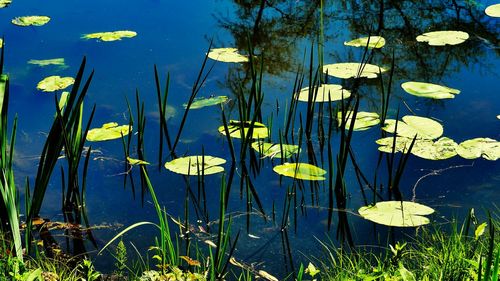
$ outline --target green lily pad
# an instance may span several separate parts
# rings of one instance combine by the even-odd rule
[[[497,115],[497,119],[500,119],[500,115]]]
[[[368,37],[363,37],[359,38],[346,42],[344,42],[344,45],[348,46],[359,47],[378,48],[382,48],[385,44],[386,42],[384,38],[380,36],[372,36]]]
[[[134,158],[127,157],[127,162],[131,165],[150,165],[150,163],[146,161],[138,159],[134,159]]]
[[[443,133],[443,128],[441,124],[429,118],[424,117],[407,115],[402,118],[402,121],[397,122],[397,135],[413,139],[414,136],[417,135],[417,139],[435,139],[440,137]],[[392,119],[387,119],[384,125],[383,130],[390,133],[394,133],[396,122],[396,120]]]
[[[475,138],[473,139],[467,140],[459,144],[456,150],[459,155],[464,158],[469,159],[474,159],[482,157],[488,160],[494,161],[500,158],[500,142],[496,140],[488,138]]]
[[[251,144],[252,148],[263,155],[263,157],[278,158],[288,158],[298,153],[299,149],[298,145],[279,144],[279,143],[276,144],[259,141],[256,141]]]
[[[130,125],[123,125],[119,126],[117,122],[109,122],[111,123],[106,123],[102,125],[102,127],[89,130],[86,139],[89,141],[103,141],[116,139],[120,138],[129,134],[132,129]]]
[[[237,48],[214,48],[216,49],[211,49],[208,55],[209,58],[218,61],[224,62],[239,63],[248,62],[249,60],[247,56],[239,54]]]
[[[428,218],[423,216],[434,213],[433,209],[424,205],[407,201],[382,201],[384,202],[379,202],[372,206],[364,206],[359,209],[358,212],[363,218],[379,224],[398,227],[415,227],[427,224],[431,221]]]
[[[428,45],[435,46],[456,45],[465,42],[469,37],[468,33],[461,31],[436,31],[432,32],[424,33],[416,37],[417,42],[428,42]]]
[[[164,164],[165,168],[175,173],[186,175],[197,175],[202,174],[207,175],[219,173],[224,171],[224,168],[220,165],[224,164],[227,160],[221,158],[210,156],[204,155],[206,156],[190,156],[178,158]]]
[[[415,156],[429,160],[443,160],[448,159],[457,155],[456,149],[458,145],[455,141],[446,137],[442,137],[436,141],[425,139],[416,139],[410,154],[416,155]],[[412,138],[402,137],[396,137],[395,148],[394,152],[402,152],[406,153],[412,141]],[[393,137],[388,137],[376,140],[376,143],[380,145],[378,149],[380,151],[388,153],[392,153],[393,141],[394,141]]]
[[[11,1],[13,0],[0,0],[0,8],[2,8],[6,7],[13,2]]]
[[[354,127],[353,130],[356,131],[361,131],[366,130],[380,123],[379,115],[377,113],[373,112],[367,112],[359,111],[356,115],[356,119],[354,123]],[[346,129],[347,131],[350,127],[351,121],[352,120],[353,112],[351,111],[347,111],[346,113],[347,117],[346,124]],[[342,112],[339,111],[337,115],[337,118],[339,125],[342,121]]]
[[[326,171],[316,166],[306,163],[285,163],[274,167],[273,170],[277,173],[284,176],[295,178],[303,180],[325,180],[325,177]]]
[[[375,78],[380,74],[387,70],[383,68],[375,65],[370,64],[350,63],[337,63],[333,64],[328,64],[323,66],[323,72],[329,75],[340,78],[344,79],[360,77],[371,78]],[[358,72],[362,69],[361,73]]]
[[[64,58],[57,58],[53,59],[49,59],[41,60],[32,59],[28,61],[28,64],[38,65],[39,66],[43,66],[56,65],[66,67]]]
[[[343,89],[341,85],[333,84],[323,84],[317,88],[317,93],[314,102],[322,102],[337,101],[350,97],[351,93],[347,90]],[[309,87],[301,89],[299,93],[295,95],[295,98],[300,101],[308,102],[309,98]]]
[[[401,84],[401,87],[408,93],[416,96],[437,99],[445,99],[454,98],[456,94],[460,94],[460,90],[439,85],[435,84],[420,82],[406,82]]]
[[[392,153],[392,150],[394,141],[394,137],[384,137],[386,138],[382,138],[375,141],[379,145],[378,150],[382,152],[388,153]],[[406,137],[402,137],[396,136],[395,147],[394,152],[401,152],[406,153],[411,143],[412,139]]]
[[[486,15],[487,15],[491,17],[500,17],[500,3],[498,4],[494,4],[487,7],[486,7],[485,11]]]
[[[50,21],[50,17],[46,16],[24,16],[20,17],[17,17],[11,20],[12,24],[20,26],[40,26],[44,25]]]
[[[55,91],[64,89],[68,87],[73,84],[75,80],[71,77],[50,76],[45,78],[37,84],[37,89],[46,92],[53,92]]]
[[[197,109],[205,107],[219,104],[224,103],[228,101],[228,97],[226,96],[213,96],[215,97],[203,98],[195,99],[195,100],[191,105],[190,109]],[[184,108],[186,108],[188,104],[183,104]]]
[[[137,34],[135,31],[123,30],[122,31],[102,32],[93,33],[87,34],[85,34],[81,37],[84,39],[98,39],[98,40],[107,42],[110,41],[115,41],[120,40],[123,38],[131,38],[137,36]]]
[[[231,138],[242,138],[241,132],[242,127],[243,129],[243,137],[246,136],[250,128],[252,121],[247,121],[243,122],[236,120],[230,120],[228,126],[228,130]],[[268,137],[268,128],[263,124],[255,121],[252,133],[252,139],[256,139]],[[226,135],[225,131],[224,126],[219,126],[218,130],[221,134]]]

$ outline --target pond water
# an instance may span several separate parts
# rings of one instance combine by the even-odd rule
[[[369,62],[387,68],[394,62],[388,117],[413,115],[433,118],[444,126],[444,135],[458,142],[479,137],[500,140],[499,53],[500,19],[486,16],[483,10],[496,1],[325,1],[322,15],[324,28],[321,33],[321,5],[319,1],[266,1],[262,7],[260,1],[120,1],[51,1],[13,0],[12,4],[0,10],[0,32],[5,38],[5,72],[10,75],[10,114],[18,116],[15,170],[17,184],[35,178],[38,159],[55,113],[54,94],[38,91],[35,85],[49,75],[74,76],[84,55],[87,59],[86,76],[93,69],[95,73],[85,101],[85,120],[90,114],[92,106],[96,106],[92,129],[108,122],[128,123],[127,98],[135,114],[135,93],[139,93],[145,109],[144,158],[152,164],[147,168],[159,201],[173,217],[185,217],[186,210],[195,235],[191,238],[201,246],[212,237],[201,230],[217,231],[222,174],[205,176],[204,193],[198,187],[197,178],[175,174],[163,168],[164,163],[171,160],[164,140],[162,160],[158,163],[160,126],[153,66],[157,66],[163,84],[169,72],[170,82],[167,110],[169,132],[174,137],[179,129],[187,102],[209,47],[234,47],[246,54],[250,44],[260,55],[255,67],[262,67],[262,123],[271,127],[271,140],[278,143],[284,129],[298,68],[304,67],[304,87],[309,85],[309,69],[318,67],[318,41],[322,46],[324,64],[361,61],[366,50],[343,45],[345,41],[373,34],[383,36],[387,42],[383,48],[370,51]],[[357,215],[357,210],[367,202],[372,202],[373,192],[366,184],[360,184],[350,157],[343,178],[346,189],[345,210],[338,211],[336,198],[333,212],[329,212],[329,178],[320,182],[296,181],[276,174],[272,168],[282,162],[279,158],[264,159],[249,150],[245,161],[236,160],[226,213],[232,214],[232,234],[241,233],[234,255],[237,259],[283,278],[301,263],[307,263],[311,256],[321,254],[320,241],[330,240],[337,245],[351,241],[356,245],[372,244],[387,240],[387,227],[377,227]],[[470,160],[458,156],[442,161],[427,160],[410,155],[399,185],[403,198],[430,206],[438,212],[431,217],[436,223],[444,223],[456,217],[463,218],[471,207],[484,218],[483,210],[498,210],[495,203],[500,201],[500,163],[481,158]],[[139,168],[134,166],[127,176],[121,140],[88,143],[93,151],[89,167],[86,197],[87,214],[91,225],[113,224],[113,229],[97,229],[92,232],[100,247],[110,240],[122,227],[141,221],[157,221],[156,214],[148,192],[142,192]],[[224,179],[231,177],[231,156],[227,138],[217,131],[222,124],[221,106],[190,110],[175,152],[177,156],[206,154],[226,159]],[[240,93],[248,94],[251,90],[251,70],[246,63],[225,63],[208,60],[204,72],[211,71],[200,87],[198,97],[226,95],[230,100],[223,106],[227,119],[239,119],[237,100]],[[386,154],[377,170],[379,155],[375,141],[382,136],[378,125],[368,130],[353,132],[351,146],[358,166],[372,185],[376,174],[378,194],[385,200],[389,199]],[[339,152],[341,132],[334,130],[322,149],[317,124],[329,125],[327,105],[311,112],[313,128],[310,142],[302,141],[299,162],[310,162],[314,158],[318,166],[329,169],[327,146],[330,142],[334,159]],[[358,86],[361,111],[381,112],[380,92],[388,90],[390,75],[387,71],[380,79],[360,79],[359,83],[329,76],[328,83],[342,84],[346,87]],[[454,99],[436,100],[409,95],[399,86],[406,81],[430,82],[461,90]],[[60,169],[57,165],[46,194],[40,216],[62,222]],[[469,33],[469,39],[459,45],[433,46],[414,40],[421,33],[438,30],[459,30]],[[110,42],[82,39],[82,34],[129,29],[138,33],[136,37]],[[154,243],[155,230],[145,227],[133,230],[124,237],[143,250]],[[27,15],[47,15],[52,19],[46,25],[22,27],[11,24],[11,18]],[[295,143],[299,143],[300,115],[305,128],[308,109],[306,102],[298,102],[292,132]],[[66,66],[39,66],[27,63],[30,59],[64,58]],[[96,266],[103,270],[112,270],[113,261],[105,256],[95,257]],[[131,156],[137,158],[135,136],[133,135]],[[347,223],[352,237],[348,239],[341,233]],[[282,216],[288,217],[287,227],[282,231]],[[234,138],[235,150],[239,153],[241,141]],[[96,248],[86,242],[87,251],[95,252]],[[290,205],[289,212],[284,212],[287,201]],[[289,187],[292,195],[286,200]]]

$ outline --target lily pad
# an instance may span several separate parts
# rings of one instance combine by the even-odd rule
[[[394,141],[394,137],[384,137],[386,138],[382,138],[375,141],[379,145],[378,150],[382,152],[388,153],[392,153],[392,150]],[[400,137],[396,136],[394,153],[395,152],[401,152],[406,153],[411,143],[412,139],[405,137]]]
[[[224,103],[228,101],[228,97],[226,96],[212,96],[214,97],[196,99],[191,105],[190,109],[197,109],[205,107],[219,104]],[[188,104],[183,104],[184,108],[186,108]]]
[[[465,42],[469,37],[468,33],[461,31],[436,31],[432,32],[424,33],[416,37],[417,42],[428,42],[428,45],[435,46],[456,45]]]
[[[49,59],[41,60],[32,59],[28,61],[28,64],[38,65],[39,66],[43,66],[56,65],[66,67],[64,58],[57,58],[53,59]]]
[[[488,6],[485,10],[486,15],[490,16],[491,17],[500,17],[500,2],[499,4],[495,4]]]
[[[354,127],[353,130],[356,131],[361,131],[366,130],[380,123],[379,115],[377,113],[373,112],[367,112],[359,111],[356,115],[356,119],[354,123]],[[353,114],[352,110],[346,112],[347,117],[346,124],[347,131],[350,127],[351,122]],[[338,111],[337,117],[338,123],[342,123],[342,112]]]
[[[385,44],[386,42],[384,38],[380,36],[372,36],[368,37],[363,37],[359,38],[346,42],[344,42],[344,45],[348,46],[359,47],[378,48],[382,48]]]
[[[343,89],[341,85],[333,84],[325,84],[318,87],[317,88],[316,98],[315,96],[314,102],[322,102],[337,101],[350,97],[351,93],[347,90]],[[295,95],[295,98],[300,101],[308,102],[309,98],[309,87],[301,89],[299,93]]]
[[[40,26],[44,25],[50,21],[50,17],[46,16],[41,16],[36,15],[32,16],[27,16],[17,17],[11,20],[12,24],[20,26]]]
[[[274,167],[272,170],[279,174],[285,176],[305,180],[325,180],[325,177],[326,171],[316,166],[306,163],[285,163]]]
[[[109,122],[111,123],[106,123],[102,125],[102,127],[89,130],[86,139],[89,141],[103,141],[116,139],[120,138],[129,134],[132,129],[129,125],[123,125],[119,126],[117,122]]]
[[[407,115],[402,118],[402,121],[397,122],[397,135],[413,139],[414,136],[417,135],[417,139],[435,139],[440,137],[443,133],[443,128],[441,124],[429,118],[417,116]],[[394,133],[395,130],[396,120],[392,119],[387,119],[384,125],[383,130],[390,133]]]
[[[414,145],[412,149],[411,154],[425,159],[432,160],[443,160],[448,159],[457,155],[456,149],[458,145],[456,142],[449,138],[445,137],[442,137],[436,141],[428,140],[417,140]]]
[[[369,64],[353,63],[336,63],[334,64],[328,64],[323,66],[323,72],[329,75],[340,78],[345,79],[359,77],[371,78],[375,78],[380,74],[387,70],[376,65]],[[362,72],[360,73],[361,68]]]
[[[46,92],[53,92],[55,91],[64,89],[68,87],[73,84],[75,80],[71,77],[50,76],[45,78],[37,84],[37,89]]]
[[[209,53],[208,52],[208,57],[211,59],[223,62],[239,63],[248,62],[249,60],[247,56],[238,53],[238,49],[236,48],[214,48],[216,49],[211,49]]]
[[[134,158],[127,157],[127,162],[131,165],[150,165],[150,163],[146,161],[138,159],[134,159]]]
[[[190,156],[178,158],[164,164],[165,168],[175,173],[186,175],[195,175],[202,174],[207,175],[219,173],[224,171],[224,168],[220,165],[224,164],[227,160],[221,158],[210,156],[204,155],[206,156]]]
[[[278,158],[288,158],[298,153],[299,149],[299,145],[280,144],[278,143],[276,144],[259,141],[251,143],[252,148],[263,155],[263,157]]]
[[[401,87],[408,93],[416,96],[437,99],[447,99],[454,98],[456,94],[460,94],[460,90],[439,85],[435,84],[420,82],[406,82],[401,84]]]
[[[379,202],[372,206],[364,206],[359,209],[358,212],[363,218],[379,224],[398,227],[415,227],[427,224],[431,221],[425,216],[434,213],[434,209],[424,205],[417,203],[406,201],[382,201],[384,202]]]
[[[0,8],[2,8],[6,7],[13,2],[11,1],[13,0],[0,0]]]
[[[231,138],[240,138],[242,137],[241,133],[241,129],[243,129],[243,137],[245,137],[250,129],[252,122],[248,121],[243,122],[236,120],[230,120],[228,126],[228,130]],[[264,138],[268,137],[268,129],[263,123],[255,122],[253,127],[252,134],[252,139]],[[225,131],[224,126],[219,126],[218,130],[221,134],[226,135]]]
[[[98,39],[98,40],[107,42],[110,41],[115,41],[120,40],[123,38],[131,38],[137,36],[137,34],[135,31],[123,30],[122,31],[102,32],[93,33],[87,34],[85,34],[81,37],[84,39]]]
[[[459,155],[464,158],[469,159],[475,159],[481,157],[488,160],[494,161],[500,158],[500,142],[496,140],[488,138],[475,138],[473,139],[467,140],[459,144],[456,150]]]

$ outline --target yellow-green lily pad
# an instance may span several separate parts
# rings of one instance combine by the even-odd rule
[[[27,16],[17,17],[11,20],[12,24],[20,26],[40,26],[44,25],[50,21],[50,17],[46,16],[41,16],[36,15],[32,16]]]
[[[11,1],[13,0],[0,0],[0,8],[2,8],[6,7],[13,2]]]
[[[410,153],[423,159],[433,160],[443,160],[448,159],[457,155],[456,149],[458,145],[456,142],[449,138],[445,137],[442,137],[436,141],[428,140],[417,140],[414,145]]]
[[[41,66],[57,65],[58,66],[66,67],[64,58],[53,58],[55,59],[50,59],[40,60],[32,59],[28,61],[28,64],[31,64]]]
[[[353,130],[356,131],[361,131],[366,130],[380,123],[379,115],[377,113],[373,112],[367,112],[359,111],[356,115],[356,119],[354,123],[354,127]],[[347,131],[350,127],[352,119],[353,113],[352,111],[347,111],[346,114],[347,115],[346,126]],[[339,111],[337,115],[337,118],[339,125],[342,121],[342,112]]]
[[[241,129],[243,129],[243,138],[245,138],[249,131],[252,123],[251,121],[247,121],[243,122],[236,120],[230,120],[228,126],[228,130],[231,138],[242,138]],[[263,124],[259,122],[255,122],[253,127],[251,139],[255,139],[264,138],[268,137],[268,128]],[[218,130],[221,134],[226,135],[224,126],[219,126]]]
[[[256,141],[251,144],[251,147],[258,152],[264,156],[262,157],[279,158],[288,158],[298,153],[299,149],[299,145],[280,144],[278,143],[274,144],[261,141]]]
[[[378,150],[382,152],[388,153],[392,153],[394,140],[394,137],[384,137],[386,138],[382,138],[375,141],[379,145]],[[406,137],[402,137],[396,136],[394,153],[395,152],[401,152],[406,153],[411,143],[412,139]]]
[[[416,134],[418,139],[435,139],[440,137],[443,133],[443,128],[441,124],[429,118],[417,116],[407,115],[402,118],[402,121],[397,122],[397,135],[402,137],[413,138]],[[383,130],[390,133],[394,133],[395,130],[396,120],[392,119],[386,119],[384,125]]]
[[[336,63],[334,64],[328,64],[323,66],[323,72],[329,75],[340,78],[344,79],[360,77],[371,78],[375,78],[380,74],[387,70],[376,65],[371,64],[351,63]]]
[[[209,58],[218,61],[224,62],[239,63],[248,62],[249,58],[246,56],[238,53],[238,49],[236,48],[214,48],[216,49],[211,49],[208,55]]]
[[[431,221],[425,216],[434,213],[434,209],[424,205],[417,203],[406,201],[382,201],[384,202],[379,202],[372,206],[364,206],[359,209],[358,212],[363,218],[379,224],[398,227],[415,227],[427,224]]]
[[[380,36],[371,36],[367,37],[363,37],[359,38],[346,42],[344,42],[344,45],[348,46],[359,47],[378,48],[382,48],[385,44],[386,42],[384,38]]]
[[[317,92],[315,97],[314,102],[322,102],[337,101],[350,97],[351,93],[347,90],[343,89],[341,85],[333,84],[323,84],[317,88]],[[300,101],[308,102],[309,98],[309,87],[301,89],[299,93],[295,95],[295,98]]]
[[[37,84],[37,89],[46,92],[53,92],[55,91],[64,89],[68,87],[74,83],[74,78],[70,77],[52,76],[50,76],[45,78]]]
[[[473,139],[467,140],[459,144],[456,150],[459,155],[464,158],[469,159],[475,159],[481,157],[488,160],[494,161],[500,158],[500,142],[496,140],[489,138],[475,138]]]
[[[86,139],[89,141],[103,141],[116,139],[120,138],[129,134],[132,129],[132,127],[128,125],[119,125],[115,122],[110,122],[102,125],[102,127],[89,130]]]
[[[326,171],[318,167],[311,164],[305,163],[285,163],[274,167],[273,170],[277,173],[284,176],[295,178],[303,180],[325,180],[325,177]]]
[[[485,11],[486,15],[487,15],[491,17],[500,17],[500,3],[498,4],[494,4],[487,7],[486,7]]]
[[[460,93],[460,90],[439,85],[430,83],[420,82],[416,82],[410,81],[412,82],[406,82],[401,84],[401,87],[408,93],[416,96],[437,99],[448,99],[453,98]]]
[[[134,158],[127,157],[127,162],[131,165],[150,165],[150,163],[146,161],[138,159],[134,159]]]
[[[123,38],[131,38],[137,36],[137,34],[135,31],[125,30],[120,30],[122,31],[101,32],[86,34],[85,34],[81,37],[84,39],[98,39],[98,40],[107,42],[110,41],[115,41],[120,40]]]
[[[207,175],[219,173],[224,171],[224,169],[221,165],[227,162],[225,159],[212,156],[190,156],[178,158],[168,162],[164,165],[166,169],[178,174],[187,175],[200,175],[202,174]]]
[[[432,32],[424,33],[416,37],[417,42],[428,42],[429,45],[434,46],[456,45],[465,42],[469,38],[469,34],[465,32],[461,31],[436,31]]]
[[[197,109],[205,107],[219,104],[224,103],[228,101],[228,97],[226,96],[212,96],[214,97],[194,99],[196,100],[191,104],[190,110],[191,109]],[[184,108],[186,108],[188,104],[183,104]]]

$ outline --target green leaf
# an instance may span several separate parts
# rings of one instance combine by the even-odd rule
[[[486,6],[485,13],[485,14],[491,17],[500,17],[500,3],[498,4],[494,4],[487,7]]]
[[[410,271],[403,266],[403,264],[400,264],[399,267],[399,272],[403,281],[416,281],[415,275]]]
[[[363,37],[359,38],[346,42],[344,42],[344,45],[348,46],[359,47],[378,48],[382,48],[385,44],[386,42],[384,38],[380,36],[372,36],[368,37]]]
[[[482,157],[488,160],[494,161],[500,158],[500,142],[493,139],[487,138],[475,138],[473,139],[467,140],[459,144],[456,150],[459,155],[464,158],[469,159],[474,159]]]
[[[240,138],[242,137],[241,133],[241,129],[243,129],[243,137],[245,138],[249,131],[252,124],[251,120],[243,122],[236,120],[230,120],[228,126],[228,130],[231,138]],[[258,122],[254,122],[252,133],[252,139],[264,138],[268,137],[268,128],[263,124]],[[221,134],[226,135],[225,131],[224,126],[219,126],[218,130]]]
[[[46,92],[53,92],[55,91],[64,89],[68,87],[73,84],[75,80],[71,77],[49,76],[40,81],[37,85],[37,89]]]
[[[34,15],[36,16],[27,16],[17,17],[11,20],[12,24],[20,26],[40,26],[44,25],[50,21],[50,17],[46,16],[40,16]]]
[[[120,126],[115,122],[104,123],[101,128],[95,128],[88,131],[86,139],[89,141],[103,141],[116,139],[120,138],[129,134],[132,129],[132,127],[128,125],[122,125]]]
[[[298,145],[278,144],[269,143],[261,141],[256,141],[251,144],[252,148],[263,155],[263,157],[278,158],[282,158],[282,153],[284,158],[288,158],[292,156],[297,153],[298,153],[299,147]]]
[[[64,58],[53,58],[55,59],[50,59],[40,60],[32,59],[28,61],[28,64],[31,64],[41,66],[57,65],[59,66],[66,67],[65,60]]]
[[[150,163],[146,161],[138,159],[134,159],[134,158],[127,157],[127,162],[131,165],[150,165]]]
[[[408,93],[416,96],[437,99],[450,99],[455,97],[455,95],[460,93],[460,90],[447,87],[435,84],[420,82],[410,82],[405,82],[400,86]]]
[[[2,8],[6,7],[13,2],[11,1],[13,0],[0,0],[0,8]],[[1,43],[0,45],[1,47]]]
[[[224,62],[239,63],[248,62],[249,60],[247,56],[242,55],[238,53],[238,49],[234,48],[214,48],[213,50],[212,48],[208,54],[208,58],[218,61]]]
[[[202,174],[207,175],[219,173],[224,171],[223,167],[218,165],[226,163],[225,159],[212,156],[190,156],[178,158],[164,164],[165,168],[175,173],[186,175],[200,175]]]
[[[457,155],[456,149],[458,145],[453,140],[446,137],[442,137],[436,141],[424,139],[416,139],[413,146],[411,153],[412,154],[418,157],[430,160],[444,160],[453,157]],[[394,152],[402,152],[406,153],[409,147],[412,140],[411,138],[403,137],[396,137],[395,147]],[[388,137],[379,139],[375,142],[381,146],[377,150],[388,153],[392,153],[393,141],[394,141],[393,137]]]
[[[394,141],[394,137],[387,137],[376,140],[375,142],[380,145],[378,148],[379,151],[388,153],[392,153],[392,149]],[[398,137],[397,135],[396,139],[394,152],[401,152],[406,153],[409,147],[412,140],[412,139],[404,137]]]
[[[456,45],[465,42],[469,37],[468,33],[461,31],[436,31],[432,32],[424,33],[416,37],[417,42],[428,42],[428,45],[435,46]]]
[[[340,78],[345,79],[358,77],[375,78],[381,73],[388,71],[381,67],[374,65],[370,64],[350,63],[336,63],[334,64],[328,64],[323,66],[323,73],[327,73],[329,75]]]
[[[407,115],[402,118],[403,121],[399,121],[397,124],[397,135],[409,138],[413,138],[416,134],[418,139],[435,139],[439,137],[443,134],[443,128],[441,124],[429,118],[417,116]],[[394,133],[396,124],[396,120],[392,119],[387,119],[384,125],[383,130],[390,133]]]
[[[414,227],[424,225],[430,223],[429,219],[423,216],[434,213],[433,209],[424,205],[407,201],[382,201],[384,202],[379,202],[372,206],[364,206],[359,209],[358,212],[363,218],[379,224],[398,227]]]
[[[313,277],[319,273],[321,271],[315,267],[310,261],[308,265],[308,266],[305,270],[305,272],[309,274],[312,278]]]
[[[205,107],[219,104],[224,103],[228,101],[228,97],[226,96],[212,96],[214,97],[204,98],[197,98],[191,105],[190,109],[197,109]],[[187,108],[187,104],[183,104],[184,108]]]
[[[475,240],[478,240],[480,236],[482,236],[484,233],[487,226],[487,223],[485,222],[476,227],[474,234],[475,234]]]
[[[326,171],[316,166],[306,163],[285,163],[274,167],[272,170],[279,174],[285,176],[305,180],[325,180],[325,177]]]
[[[314,91],[313,95],[316,95],[314,102],[322,102],[337,101],[350,97],[351,93],[347,90],[343,89],[341,85],[331,84],[324,84],[318,87],[314,87]],[[301,89],[299,93],[295,95],[295,99],[300,101],[309,102],[309,91],[310,93],[309,87]],[[317,88],[317,93],[316,91]]]
[[[107,42],[110,41],[115,41],[120,40],[123,38],[131,38],[137,36],[137,34],[135,31],[125,30],[120,30],[122,31],[102,32],[93,33],[87,34],[85,34],[81,37],[84,39],[98,39],[98,40]]]
[[[358,112],[357,112],[353,130],[356,131],[361,131],[366,130],[380,123],[379,115],[377,113],[373,112],[366,112],[360,111]],[[352,110],[346,112],[347,118],[345,128],[347,130],[349,130],[353,114]],[[339,124],[342,122],[342,113],[340,110],[337,115],[337,120]]]

